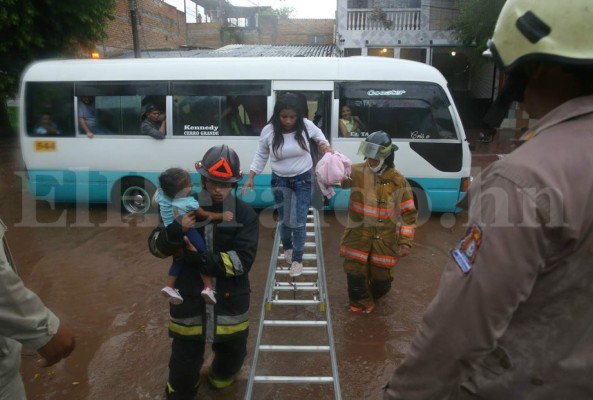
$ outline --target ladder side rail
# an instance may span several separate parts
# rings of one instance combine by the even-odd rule
[[[273,287],[273,283],[275,279],[275,273],[277,262],[277,254],[279,250],[280,240],[280,226],[279,222],[276,226],[273,248],[268,269],[268,273],[265,292],[262,302],[262,306],[260,314],[260,318],[257,335],[248,382],[247,383],[247,388],[244,399],[247,400],[251,400],[253,387],[255,380],[259,351],[262,336],[264,327],[264,322],[266,314],[266,308],[267,304],[272,297]]]
[[[316,244],[317,250],[317,260],[319,273],[320,289],[324,295],[319,298],[325,302],[325,308],[328,338],[328,343],[331,350],[329,351],[333,378],[334,394],[336,400],[341,400],[341,390],[339,378],[339,374],[335,349],[335,344],[333,332],[333,326],[331,317],[329,297],[327,294],[327,288],[325,270],[324,256],[320,222],[319,211],[315,209],[314,212]]]

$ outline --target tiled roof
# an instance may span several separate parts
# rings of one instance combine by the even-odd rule
[[[334,45],[228,45],[218,49],[187,49],[165,50],[146,50],[141,52],[141,58],[160,58],[183,57],[337,57],[337,52]],[[134,58],[134,52],[128,52],[116,58]]]

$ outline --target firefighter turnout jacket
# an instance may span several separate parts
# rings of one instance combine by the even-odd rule
[[[207,211],[219,213],[229,211],[234,213],[234,220],[225,222],[218,221],[205,223],[198,221],[196,227],[203,236],[209,251],[209,257],[205,260],[196,253],[185,250],[184,264],[180,275],[176,281],[176,287],[184,299],[182,304],[170,306],[169,336],[193,340],[203,340],[215,342],[222,342],[248,336],[248,314],[250,298],[250,288],[248,275],[256,256],[258,237],[258,217],[251,207],[231,194],[223,203],[213,203],[204,189],[196,195],[201,207]],[[149,246],[153,255],[162,256],[173,255],[183,241],[183,234],[180,222],[176,221],[165,228],[155,230],[149,239]],[[218,295],[216,305],[207,305],[201,295],[203,287],[200,271],[215,278],[215,289]]]
[[[405,244],[411,247],[414,238],[417,213],[414,203],[412,190],[406,179],[394,168],[387,168],[380,174],[373,173],[366,162],[352,165],[351,184],[351,191],[347,226],[344,233],[340,247],[340,255],[346,258],[365,263],[369,262],[375,265],[391,268],[396,266],[399,260],[399,246]]]

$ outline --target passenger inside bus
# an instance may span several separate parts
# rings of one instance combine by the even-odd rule
[[[40,135],[58,135],[61,133],[57,126],[53,121],[51,115],[48,113],[42,113],[39,119],[39,122],[34,131],[35,134]]]
[[[242,106],[246,112],[249,119],[249,124],[253,133],[257,134],[261,133],[262,128],[267,124],[267,100],[266,96],[256,95],[241,95],[235,97],[236,104]]]
[[[347,104],[343,104],[340,109],[339,132],[341,137],[357,137],[361,136],[361,132],[367,131],[367,127],[358,116],[352,115],[351,109]]]
[[[149,104],[145,107],[145,111],[142,117],[142,122],[140,126],[140,130],[142,134],[148,135],[156,139],[164,139],[166,135],[166,121],[165,114],[161,114],[159,107],[153,104]]]
[[[111,132],[100,124],[97,118],[95,104],[95,97],[91,96],[80,96],[80,101],[78,106],[79,126],[85,132],[90,139],[96,134],[110,134]]]
[[[241,118],[239,111],[239,105],[237,102],[236,97],[230,96],[226,96],[226,105],[225,109],[221,112],[221,130],[222,134],[229,135],[247,135],[247,129]]]

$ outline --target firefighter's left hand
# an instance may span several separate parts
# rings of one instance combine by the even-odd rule
[[[399,246],[399,255],[400,257],[404,257],[408,255],[410,253],[411,249],[412,248],[408,245],[403,244]]]

